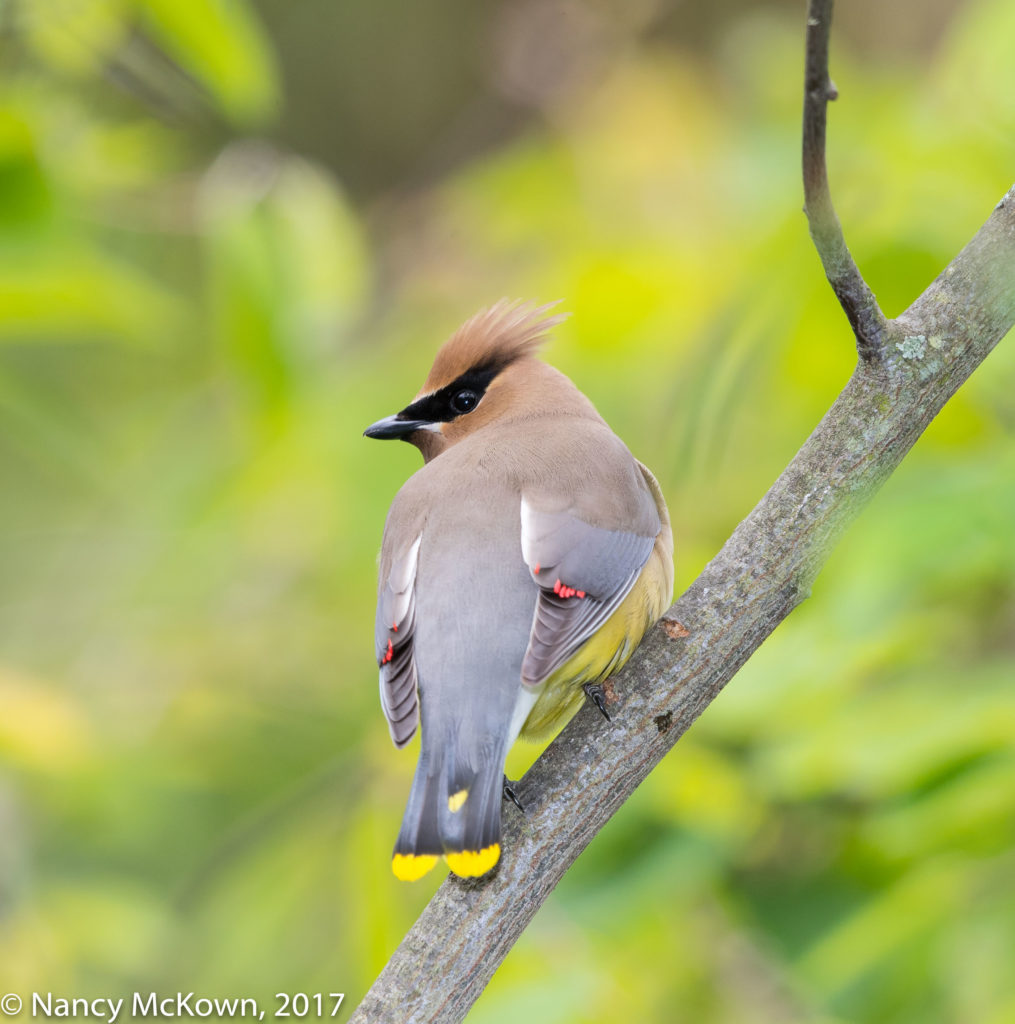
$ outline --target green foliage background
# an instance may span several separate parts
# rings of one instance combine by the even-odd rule
[[[0,990],[97,997],[147,991],[256,996],[271,1008],[274,992],[347,992],[344,1020],[441,879],[400,885],[387,866],[415,758],[392,750],[378,705],[371,645],[376,550],[389,498],[418,462],[415,450],[363,440],[362,427],[412,398],[440,341],[466,316],[503,295],[561,300],[573,316],[555,334],[546,356],[571,375],[662,482],[675,521],[678,589],[686,586],[790,458],[851,372],[854,346],[806,236],[798,168],[802,12],[734,5],[707,53],[652,34],[649,5],[571,3],[567,36],[612,40],[539,92],[537,75],[513,77],[515,120],[463,130],[482,140],[395,181],[383,146],[344,180],[300,145],[285,82],[341,74],[374,105],[334,146],[367,137],[402,141],[401,124],[419,117],[399,62],[373,62],[355,28],[381,8],[342,4],[346,33],[327,38],[333,66],[279,62],[287,24],[307,11],[239,0],[8,0],[0,11]],[[1015,349],[1004,342],[938,419],[834,555],[808,602],[777,632],[584,855],[528,930],[469,1018],[477,1024],[693,1020],[703,1022],[1012,1022],[1015,1011]],[[1013,180],[1015,11],[1008,0],[974,0],[959,6],[940,39],[914,56],[876,54],[836,36],[830,154],[834,192],[850,243],[888,314],[899,313],[965,243]],[[405,54],[412,74],[438,78],[456,21],[445,13]],[[342,109],[349,97],[320,88],[313,102]],[[520,772],[539,751],[523,749],[510,762]],[[493,59],[480,48],[473,74]]]

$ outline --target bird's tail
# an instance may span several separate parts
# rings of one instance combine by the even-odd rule
[[[447,740],[436,749],[429,749],[424,727],[423,747],[392,859],[393,873],[402,880],[415,880],[428,872],[442,855],[454,873],[462,877],[477,877],[490,871],[499,861],[504,751],[492,752],[479,769],[457,754],[455,742]]]

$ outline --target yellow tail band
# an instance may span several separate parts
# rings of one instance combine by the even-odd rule
[[[395,876],[403,881],[414,881],[426,875],[435,865],[438,859],[437,855],[419,855],[394,853],[392,860],[392,870]]]
[[[496,865],[500,857],[500,844],[494,844],[478,851],[470,850],[444,853],[444,858],[451,870],[460,877],[478,877],[486,873]]]

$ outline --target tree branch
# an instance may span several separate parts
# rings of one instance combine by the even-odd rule
[[[824,169],[824,101],[812,98],[815,82],[827,98],[828,0],[812,0],[809,26],[804,168],[811,230],[829,277],[857,334],[862,358],[848,384],[780,477],[608,687],[612,723],[587,706],[574,718],[517,786],[526,813],[505,805],[502,861],[491,877],[465,881],[450,875],[421,915],[351,1018],[350,1024],[450,1024],[461,1021],[532,917],[579,854],[776,626],[803,600],[835,541],[892,472],[942,406],[1015,323],[1015,185],[972,240],[899,320],[886,322],[846,250],[828,193]]]
[[[829,281],[844,310],[856,337],[859,356],[866,361],[882,358],[883,338],[887,323],[874,295],[860,273],[848,249],[832,202],[828,184],[825,153],[827,102],[837,98],[838,93],[829,76],[828,67],[829,43],[833,0],[810,0],[807,20],[802,162],[805,198],[804,209],[808,219],[811,237],[817,249]]]

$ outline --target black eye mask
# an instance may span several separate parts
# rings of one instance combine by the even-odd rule
[[[432,423],[448,422],[468,413],[477,407],[488,386],[503,368],[503,364],[490,364],[471,368],[449,384],[407,406],[396,416],[401,419]]]

